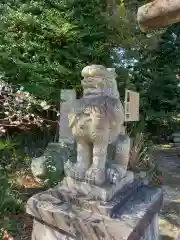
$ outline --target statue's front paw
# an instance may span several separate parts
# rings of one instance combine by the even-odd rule
[[[88,168],[88,166],[82,166],[82,164],[78,163],[73,164],[72,162],[68,161],[65,165],[65,169],[64,167],[66,175],[73,178],[78,180],[82,180],[85,179],[85,174]]]
[[[106,176],[105,169],[91,168],[86,172],[85,179],[88,183],[90,183],[96,185],[101,185],[105,182],[106,178]]]

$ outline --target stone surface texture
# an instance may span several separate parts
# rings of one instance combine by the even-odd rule
[[[75,90],[66,89],[62,89],[64,90],[61,90],[60,97],[61,102],[60,103],[60,119],[59,132],[60,140],[64,139],[66,141],[72,141],[73,139],[72,131],[71,130],[68,124],[68,114],[70,110],[73,106],[73,105],[76,101],[76,94]]]
[[[64,233],[64,231],[60,230],[53,229],[37,220],[34,220],[33,229],[34,229],[32,235],[32,240],[40,240],[44,239],[59,240],[71,240],[84,239],[80,236],[79,236],[75,238],[69,234],[68,233]],[[159,238],[159,231],[157,222],[158,218],[157,217],[158,215],[156,214],[152,221],[145,231],[144,236],[139,240],[158,240]],[[89,234],[89,238],[90,240],[91,233],[90,231]],[[98,235],[96,239],[105,239],[103,238],[98,238]],[[123,238],[119,237],[118,240],[120,240]],[[110,238],[109,240],[111,240]]]
[[[137,18],[138,21],[140,25],[140,27],[143,32],[147,32],[149,30],[153,30],[164,27],[168,27],[167,26],[180,21],[180,0],[175,0],[171,1],[167,0],[154,0],[142,6],[138,9]]]
[[[132,183],[134,179],[134,176],[132,172],[127,172],[126,175],[115,184],[108,183],[108,182],[103,185],[99,186],[87,183],[87,182],[75,180],[69,177],[65,178],[63,181],[63,190],[68,189],[68,191],[70,191],[88,196],[90,198],[96,200],[108,201],[109,200],[120,190],[126,185]]]
[[[76,160],[76,154],[75,143],[66,141],[60,139],[58,143],[50,143],[41,157],[32,159],[31,166],[31,170],[35,178],[46,179],[50,177],[52,176],[50,175],[56,175],[56,181],[61,176],[64,169],[64,162],[68,159],[72,160],[70,161],[72,162]]]
[[[149,239],[156,239],[157,231],[157,225],[154,221],[156,215],[160,210],[162,202],[162,193],[161,189],[157,189],[146,186],[141,182],[137,181],[126,187],[122,190],[109,201],[107,202],[88,199],[87,195],[78,195],[65,189],[60,186],[42,193],[40,193],[30,198],[27,204],[27,213],[28,213],[35,217],[32,238],[33,240],[56,239],[89,239],[93,240],[102,239],[108,240],[115,239],[113,240],[126,239],[130,240]],[[152,233],[151,238],[147,238]]]
[[[77,100],[74,104],[69,115],[69,125],[72,129],[72,133],[77,143],[77,163],[74,165],[68,163],[65,168],[67,175],[76,179],[83,179],[94,183],[98,185],[104,184],[106,181],[106,169],[108,145],[114,142],[117,142],[117,150],[116,152],[118,160],[117,168],[119,171],[119,178],[123,178],[126,173],[130,144],[126,138],[126,143],[124,146],[121,138],[118,146],[117,140],[121,132],[124,133],[124,110],[119,97],[116,80],[116,74],[114,69],[106,68],[100,65],[92,65],[84,68],[82,71],[83,80],[81,81],[84,92],[83,97]],[[120,145],[127,149],[124,152],[124,159],[119,151]]]
[[[146,229],[144,235],[141,239],[142,240],[159,240],[159,234],[158,219],[158,214],[155,214],[155,215],[152,220],[150,224]]]
[[[74,101],[69,117],[69,123],[72,130],[73,139],[67,138],[63,136],[58,143],[50,144],[40,161],[47,164],[49,158],[53,160],[56,164],[65,162],[64,169],[66,175],[59,185],[46,191],[33,196],[27,201],[27,213],[34,217],[34,224],[32,236],[32,240],[66,240],[118,240],[122,239],[133,240],[157,240],[158,231],[156,217],[161,207],[163,198],[161,189],[155,189],[145,184],[145,181],[138,179],[134,179],[134,173],[127,171],[127,166],[129,161],[130,143],[130,138],[125,134],[124,123],[124,110],[120,101],[115,78],[116,74],[114,69],[107,69],[100,65],[92,65],[86,67],[82,70],[84,95],[81,99]],[[73,162],[75,157],[77,162]],[[41,168],[44,172],[46,168]]]

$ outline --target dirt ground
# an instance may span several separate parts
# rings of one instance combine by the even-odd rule
[[[23,197],[21,197],[23,200],[24,204],[26,204],[26,202],[30,196],[40,191],[39,190],[41,187],[42,189],[42,183],[35,181],[35,180],[30,170],[20,170],[22,171],[17,171],[14,175],[14,179],[21,189],[21,187],[23,188],[22,193]],[[33,225],[33,218],[27,214],[25,213],[13,213],[10,217],[14,219],[14,221],[12,221],[16,223],[16,229],[17,231],[15,236],[14,234],[14,239],[17,240],[31,240],[32,229]]]
[[[164,189],[164,202],[163,207],[159,216],[160,240],[180,240],[180,153],[180,147],[174,147],[171,145],[160,146],[156,147],[154,152],[154,156],[161,171],[163,176],[164,182],[163,191]]]

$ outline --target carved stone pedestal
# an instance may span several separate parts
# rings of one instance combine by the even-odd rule
[[[43,180],[54,177],[54,180],[58,180],[61,178],[64,168],[64,163],[66,159],[70,159],[72,162],[76,160],[76,153],[75,144],[65,139],[59,139],[59,142],[53,142],[49,143],[43,155],[37,158],[32,158],[31,169],[32,173],[35,178],[43,179]]]
[[[76,198],[81,195],[86,196],[85,198],[89,200],[96,200],[103,201],[107,202],[108,201],[118,192],[126,185],[132,183],[134,179],[134,175],[131,171],[127,171],[126,175],[120,180],[115,183],[117,184],[112,184],[107,181],[102,185],[100,186],[90,184],[84,181],[80,181],[73,179],[70,177],[66,177],[63,181],[61,188],[61,192],[65,192],[66,196],[67,192],[73,194],[73,197]]]
[[[34,224],[32,236],[32,240],[76,240],[98,240],[102,239],[107,240],[118,240],[122,239],[135,240],[158,240],[158,230],[157,215],[161,207],[163,198],[161,189],[158,189],[145,185],[140,181],[135,181],[132,183],[127,185],[116,194],[111,200],[106,202],[104,201],[93,200],[88,196],[81,193],[71,192],[71,188],[63,188],[63,185],[35,195],[28,200],[27,207],[27,213],[34,217]]]

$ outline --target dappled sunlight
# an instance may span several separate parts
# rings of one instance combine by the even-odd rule
[[[163,187],[164,195],[164,203],[161,211],[159,217],[159,227],[161,236],[160,240],[178,239],[180,235],[180,179],[180,169],[178,166],[179,158],[177,154],[179,150],[176,148],[171,144],[166,144],[168,145],[162,145],[155,148],[156,149],[154,153],[155,159],[158,165],[162,172],[163,177],[165,184]]]
[[[178,199],[164,204],[163,208],[159,217],[159,225],[160,233],[165,237],[162,239],[166,239],[165,236],[169,237],[174,237],[171,239],[178,239],[176,238],[180,236],[180,199]]]
[[[177,238],[180,234],[180,228],[179,228],[172,223],[167,219],[164,219],[164,218],[160,216],[159,221],[160,236],[161,236],[160,240],[172,239],[173,240]]]
[[[173,145],[171,144],[162,144],[158,146],[162,149],[171,149]]]

